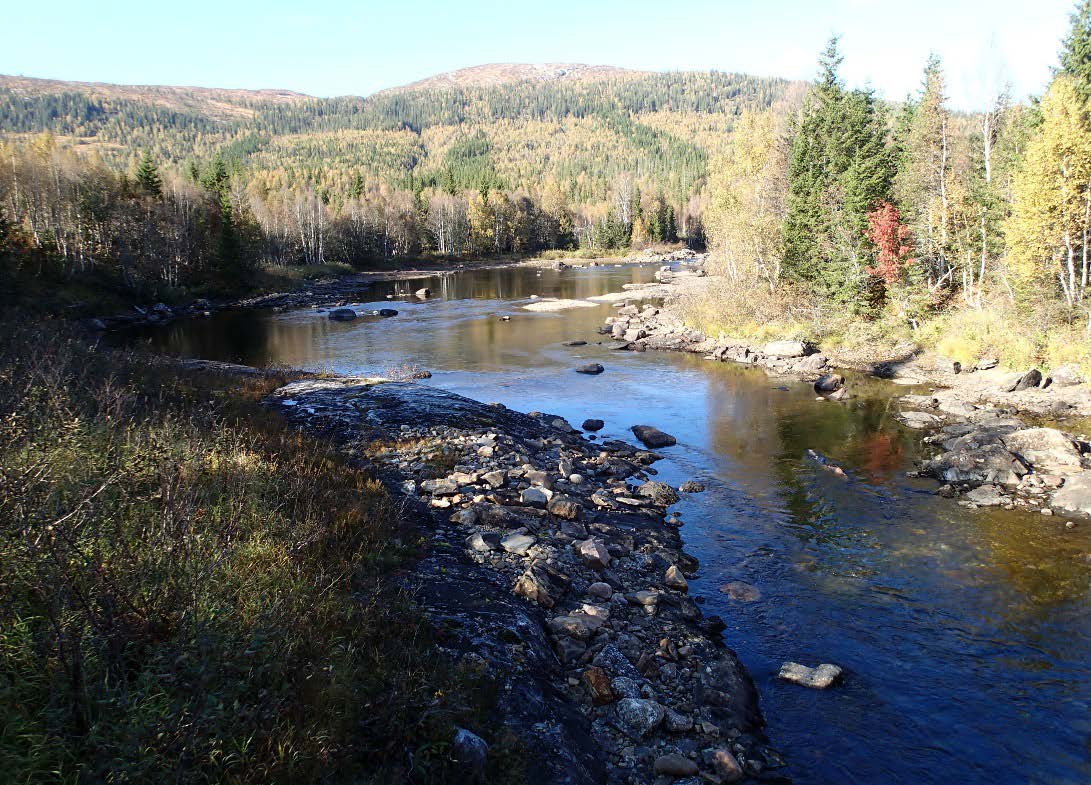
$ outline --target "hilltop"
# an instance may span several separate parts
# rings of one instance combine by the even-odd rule
[[[387,93],[421,90],[492,87],[519,82],[591,82],[615,79],[633,78],[650,75],[654,72],[625,69],[613,66],[572,63],[543,63],[537,64],[498,63],[473,66],[431,76],[408,84],[381,91]]]

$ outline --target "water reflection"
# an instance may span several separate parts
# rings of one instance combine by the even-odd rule
[[[1071,783],[1091,781],[1091,683],[1091,561],[1091,523],[1069,532],[1061,519],[1001,510],[968,510],[931,494],[935,485],[905,477],[919,451],[917,437],[891,418],[891,398],[905,391],[872,379],[850,379],[856,398],[842,404],[818,402],[808,385],[768,378],[760,371],[688,356],[610,352],[595,332],[610,306],[539,315],[520,310],[531,295],[581,298],[619,289],[624,282],[651,279],[652,267],[605,268],[586,271],[495,270],[376,285],[360,296],[377,309],[395,298],[399,317],[340,324],[310,310],[277,314],[224,314],[155,331],[143,337],[163,352],[256,364],[277,363],[363,373],[410,362],[433,371],[435,384],[478,398],[557,413],[577,423],[589,415],[607,420],[604,436],[629,438],[628,425],[648,421],[676,435],[680,443],[657,468],[668,483],[700,478],[709,489],[678,504],[688,548],[704,565],[690,587],[729,624],[726,636],[756,676],[773,740],[792,760],[791,773],[801,783]],[[843,687],[814,693],[774,679],[785,659],[837,662],[848,670]],[[757,586],[763,597],[753,604],[732,601],[717,589],[731,579]],[[845,468],[844,479],[804,456],[813,449]],[[602,377],[580,377],[572,368],[591,359],[607,367]],[[426,285],[436,297],[423,303],[411,294]],[[587,347],[563,347],[571,339],[588,340]]]

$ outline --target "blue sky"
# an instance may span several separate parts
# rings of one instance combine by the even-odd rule
[[[1049,76],[1073,3],[1068,0],[860,0],[743,2],[739,0],[582,0],[422,2],[413,0],[334,0],[245,2],[193,0],[184,3],[120,2],[109,0],[7,0],[1,14],[4,44],[0,49],[0,73],[89,81],[255,88],[286,88],[317,95],[365,94],[447,70],[490,62],[581,62],[657,70],[713,69],[800,78],[812,78],[817,54],[831,33],[841,34],[846,80],[853,86],[870,85],[886,98],[900,98],[917,86],[929,51],[939,53],[947,70],[951,103],[960,108],[979,108],[997,83],[1011,82],[1017,97],[1040,91]]]

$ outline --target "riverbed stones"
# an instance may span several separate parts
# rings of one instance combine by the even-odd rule
[[[778,673],[778,678],[796,684],[814,689],[826,689],[831,686],[841,677],[843,672],[840,667],[829,663],[824,663],[812,668],[795,662],[790,661],[783,664]]]
[[[616,719],[619,729],[635,740],[641,740],[660,725],[663,721],[665,716],[664,707],[654,700],[635,698],[623,698],[615,703]]]
[[[757,601],[761,599],[761,593],[758,588],[743,581],[734,580],[726,583],[720,586],[719,591],[733,601],[749,603]]]
[[[526,534],[518,533],[507,536],[499,542],[501,547],[506,552],[522,556],[525,555],[536,542],[536,538]]]
[[[596,432],[602,429],[605,424],[603,420],[590,418],[584,420],[581,426],[585,431]]]
[[[604,373],[604,367],[598,363],[587,363],[576,368],[576,372],[585,375],[598,375]]]
[[[665,572],[664,579],[665,585],[669,588],[684,592],[688,592],[688,582],[680,569],[675,565],[670,565]]]
[[[549,502],[553,494],[549,489],[538,487],[530,487],[522,491],[520,499],[523,504],[540,507],[545,507]]]
[[[691,776],[698,773],[699,767],[695,762],[684,756],[676,753],[673,753],[657,757],[652,767],[656,773],[676,778]]]
[[[603,569],[610,565],[612,558],[605,544],[602,540],[595,538],[591,538],[574,544],[577,552],[586,564],[594,569]]]
[[[734,783],[744,778],[745,774],[744,770],[730,750],[723,748],[719,748],[712,751],[708,758],[713,771],[721,784]]]
[[[676,445],[677,441],[675,437],[662,431],[654,426],[646,425],[634,425],[630,429],[636,437],[639,440],[646,446],[652,449],[656,449]]]
[[[583,507],[573,498],[569,496],[557,494],[548,501],[547,510],[552,514],[557,517],[568,520],[574,520],[579,518]]]
[[[677,503],[680,500],[678,494],[673,487],[665,483],[657,481],[648,481],[637,487],[637,495],[651,499],[656,505],[667,506]]]
[[[350,308],[338,308],[330,311],[328,315],[328,318],[333,321],[352,321],[356,319],[357,315],[356,311]]]
[[[989,444],[976,449],[961,449],[946,453],[922,463],[923,472],[944,482],[974,485],[993,483],[1004,485],[1016,485],[1029,470],[1025,463],[1000,445]]]

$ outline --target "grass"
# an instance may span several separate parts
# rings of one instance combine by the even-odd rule
[[[492,686],[481,674],[459,669],[436,654],[429,627],[389,578],[407,566],[420,537],[381,485],[319,443],[286,427],[258,401],[285,377],[250,379],[184,372],[132,356],[98,351],[59,331],[7,324],[0,325],[0,731],[0,770],[4,783],[442,783],[453,778],[448,746],[455,723],[476,731],[492,744],[490,782],[518,781],[518,744],[489,731]]]
[[[679,298],[678,307],[685,322],[705,334],[760,343],[778,339],[797,339],[809,341],[834,354],[877,361],[903,355],[907,346],[956,360],[968,366],[985,357],[996,357],[1002,365],[1018,369],[1037,367],[1047,371],[1069,363],[1079,365],[1086,378],[1091,378],[1091,348],[1085,314],[1072,314],[1057,304],[1043,303],[1031,308],[1016,308],[1005,298],[994,298],[979,309],[948,302],[943,309],[936,308],[914,323],[890,306],[874,318],[858,317],[837,306],[824,307],[804,294],[792,292],[783,286],[774,292],[759,284],[731,284],[722,278],[710,284],[707,290]]]

